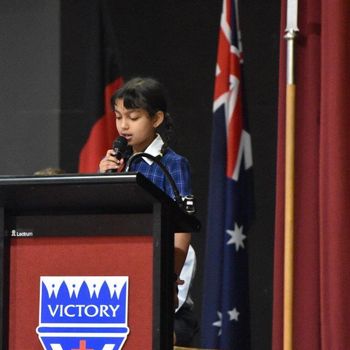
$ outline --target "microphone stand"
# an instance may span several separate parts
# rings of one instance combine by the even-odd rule
[[[131,165],[136,159],[144,157],[150,159],[156,163],[160,168],[166,177],[170,184],[172,188],[175,198],[175,200],[179,207],[183,209],[189,214],[194,214],[195,210],[194,209],[194,203],[193,196],[186,196],[183,198],[181,197],[177,187],[174,180],[167,169],[164,165],[159,159],[159,156],[156,157],[150,154],[143,152],[139,152],[132,155],[128,160],[126,164],[125,172],[128,172]]]

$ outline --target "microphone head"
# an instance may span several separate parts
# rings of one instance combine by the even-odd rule
[[[122,136],[118,136],[114,141],[112,147],[116,155],[117,160],[118,159],[121,159],[123,155],[124,152],[126,151],[128,143],[126,138]]]

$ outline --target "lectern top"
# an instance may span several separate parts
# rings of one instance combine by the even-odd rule
[[[195,217],[190,216],[179,208],[175,202],[156,186],[140,173],[122,173],[118,174],[93,174],[89,175],[69,174],[50,176],[0,176],[0,206],[13,215],[27,215],[33,213],[61,214],[108,213],[151,213],[157,203],[165,207],[177,220],[182,221],[194,231],[198,231],[200,224]]]

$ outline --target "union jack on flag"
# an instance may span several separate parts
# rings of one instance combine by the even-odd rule
[[[252,155],[250,135],[247,130],[247,125],[242,112],[242,75],[241,71],[242,55],[239,27],[237,0],[224,0],[223,5],[219,37],[213,112],[213,132],[212,139],[207,234],[204,279],[204,285],[202,319],[202,344],[204,348],[228,350],[238,349],[243,350],[250,348],[249,316],[249,299],[247,241],[247,231],[254,215],[253,200]]]

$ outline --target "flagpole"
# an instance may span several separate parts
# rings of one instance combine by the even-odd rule
[[[295,39],[298,31],[297,22],[297,0],[287,0],[287,22],[285,38],[287,42],[287,63],[286,106],[286,135],[285,158],[285,211],[284,234],[284,289],[283,322],[283,350],[293,350],[293,282],[294,268],[293,264],[294,250],[294,177],[295,170],[294,168],[295,150],[295,115],[296,93],[296,87],[294,75],[294,49]]]

